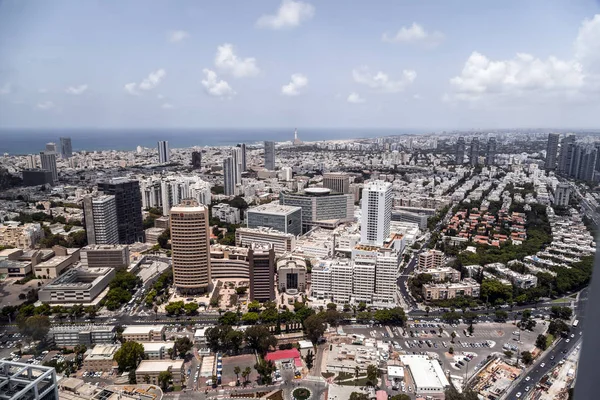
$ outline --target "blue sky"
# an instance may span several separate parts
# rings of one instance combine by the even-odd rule
[[[600,4],[598,0],[481,1],[477,0],[413,1],[280,1],[202,1],[56,0],[50,1],[0,0],[0,128],[23,127],[35,128],[320,127],[371,127],[445,129],[472,129],[526,127],[597,128],[600,124]]]

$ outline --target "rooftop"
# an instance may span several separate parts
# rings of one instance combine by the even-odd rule
[[[122,335],[139,335],[148,334],[151,332],[157,332],[161,331],[165,329],[165,325],[131,325],[124,329]]]
[[[437,389],[442,391],[449,386],[448,380],[445,376],[443,371],[438,361],[422,355],[406,355],[400,356],[400,360],[409,367],[417,388]]]
[[[301,209],[301,207],[281,205],[276,201],[269,203],[265,204],[254,207],[247,210],[248,213],[254,212],[270,214],[279,215],[288,215]]]
[[[144,346],[144,350],[147,352],[157,352],[161,350],[162,349],[167,350],[174,347],[174,342],[168,342],[164,341],[160,342],[156,341],[158,342],[139,342]]]
[[[136,373],[145,373],[143,372],[153,373],[165,371],[169,368],[182,370],[183,368],[184,360],[183,359],[179,360],[142,360],[136,370]]]
[[[127,245],[117,244],[96,244],[92,245],[86,245],[85,247],[81,248],[81,251],[86,252],[86,251],[103,250],[121,250],[128,247]]]

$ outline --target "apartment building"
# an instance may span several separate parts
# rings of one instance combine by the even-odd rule
[[[161,385],[158,381],[159,374],[164,371],[169,371],[172,375],[173,384],[177,386],[181,385],[184,380],[184,362],[183,358],[178,360],[142,360],[135,371],[137,382],[148,382],[154,385]]]
[[[444,253],[438,250],[430,250],[419,254],[418,259],[418,268],[423,269],[438,268],[443,266],[445,262],[445,258]]]
[[[428,274],[432,276],[434,282],[442,282],[448,280],[451,282],[459,282],[461,277],[460,271],[454,269],[449,267],[442,267],[438,268],[432,268],[425,270],[419,271],[419,274]]]
[[[152,342],[163,341],[166,329],[165,325],[133,325],[126,327],[122,334],[123,339],[128,341],[147,342]]]
[[[44,238],[44,231],[39,223],[30,223],[19,226],[18,223],[0,226],[0,246],[8,246],[23,249],[34,248],[39,241]]]
[[[83,361],[83,371],[96,371],[109,372],[113,370],[113,366],[117,366],[114,360],[114,355],[120,347],[120,345],[114,344],[98,344],[86,355]]]
[[[459,282],[455,283],[444,283],[424,284],[422,290],[423,298],[427,300],[452,299],[458,296],[469,297],[474,297],[476,298],[480,296],[480,284],[472,278],[466,278]]]
[[[169,349],[174,349],[174,342],[158,341],[152,342],[140,342],[144,348],[144,352],[146,359],[151,360],[161,360],[170,358],[169,353]]]

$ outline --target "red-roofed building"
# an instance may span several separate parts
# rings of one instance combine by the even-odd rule
[[[272,352],[267,354],[265,358],[266,360],[270,360],[274,362],[278,361],[293,360],[296,367],[302,367],[302,362],[300,356],[300,352],[295,348],[288,350],[280,350]]]

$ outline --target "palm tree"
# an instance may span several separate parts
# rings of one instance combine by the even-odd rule
[[[457,333],[453,332],[451,334],[451,342],[454,343],[454,340],[456,336],[456,334]]]
[[[248,381],[248,379],[252,371],[250,367],[246,367],[242,373],[242,377],[243,376],[245,380],[245,385]]]
[[[157,318],[158,306],[156,305],[154,305],[153,310],[155,313],[155,320],[157,320]]]
[[[431,307],[427,306],[425,307],[426,317],[427,317],[429,316],[430,308]]]
[[[439,330],[439,336],[441,337],[443,333],[443,329],[440,325]]]
[[[355,366],[355,385],[356,387],[356,382],[357,382],[360,370],[359,366]]]
[[[239,375],[241,371],[241,368],[239,366],[235,366],[234,368],[234,372],[236,375],[236,384],[239,385]]]

